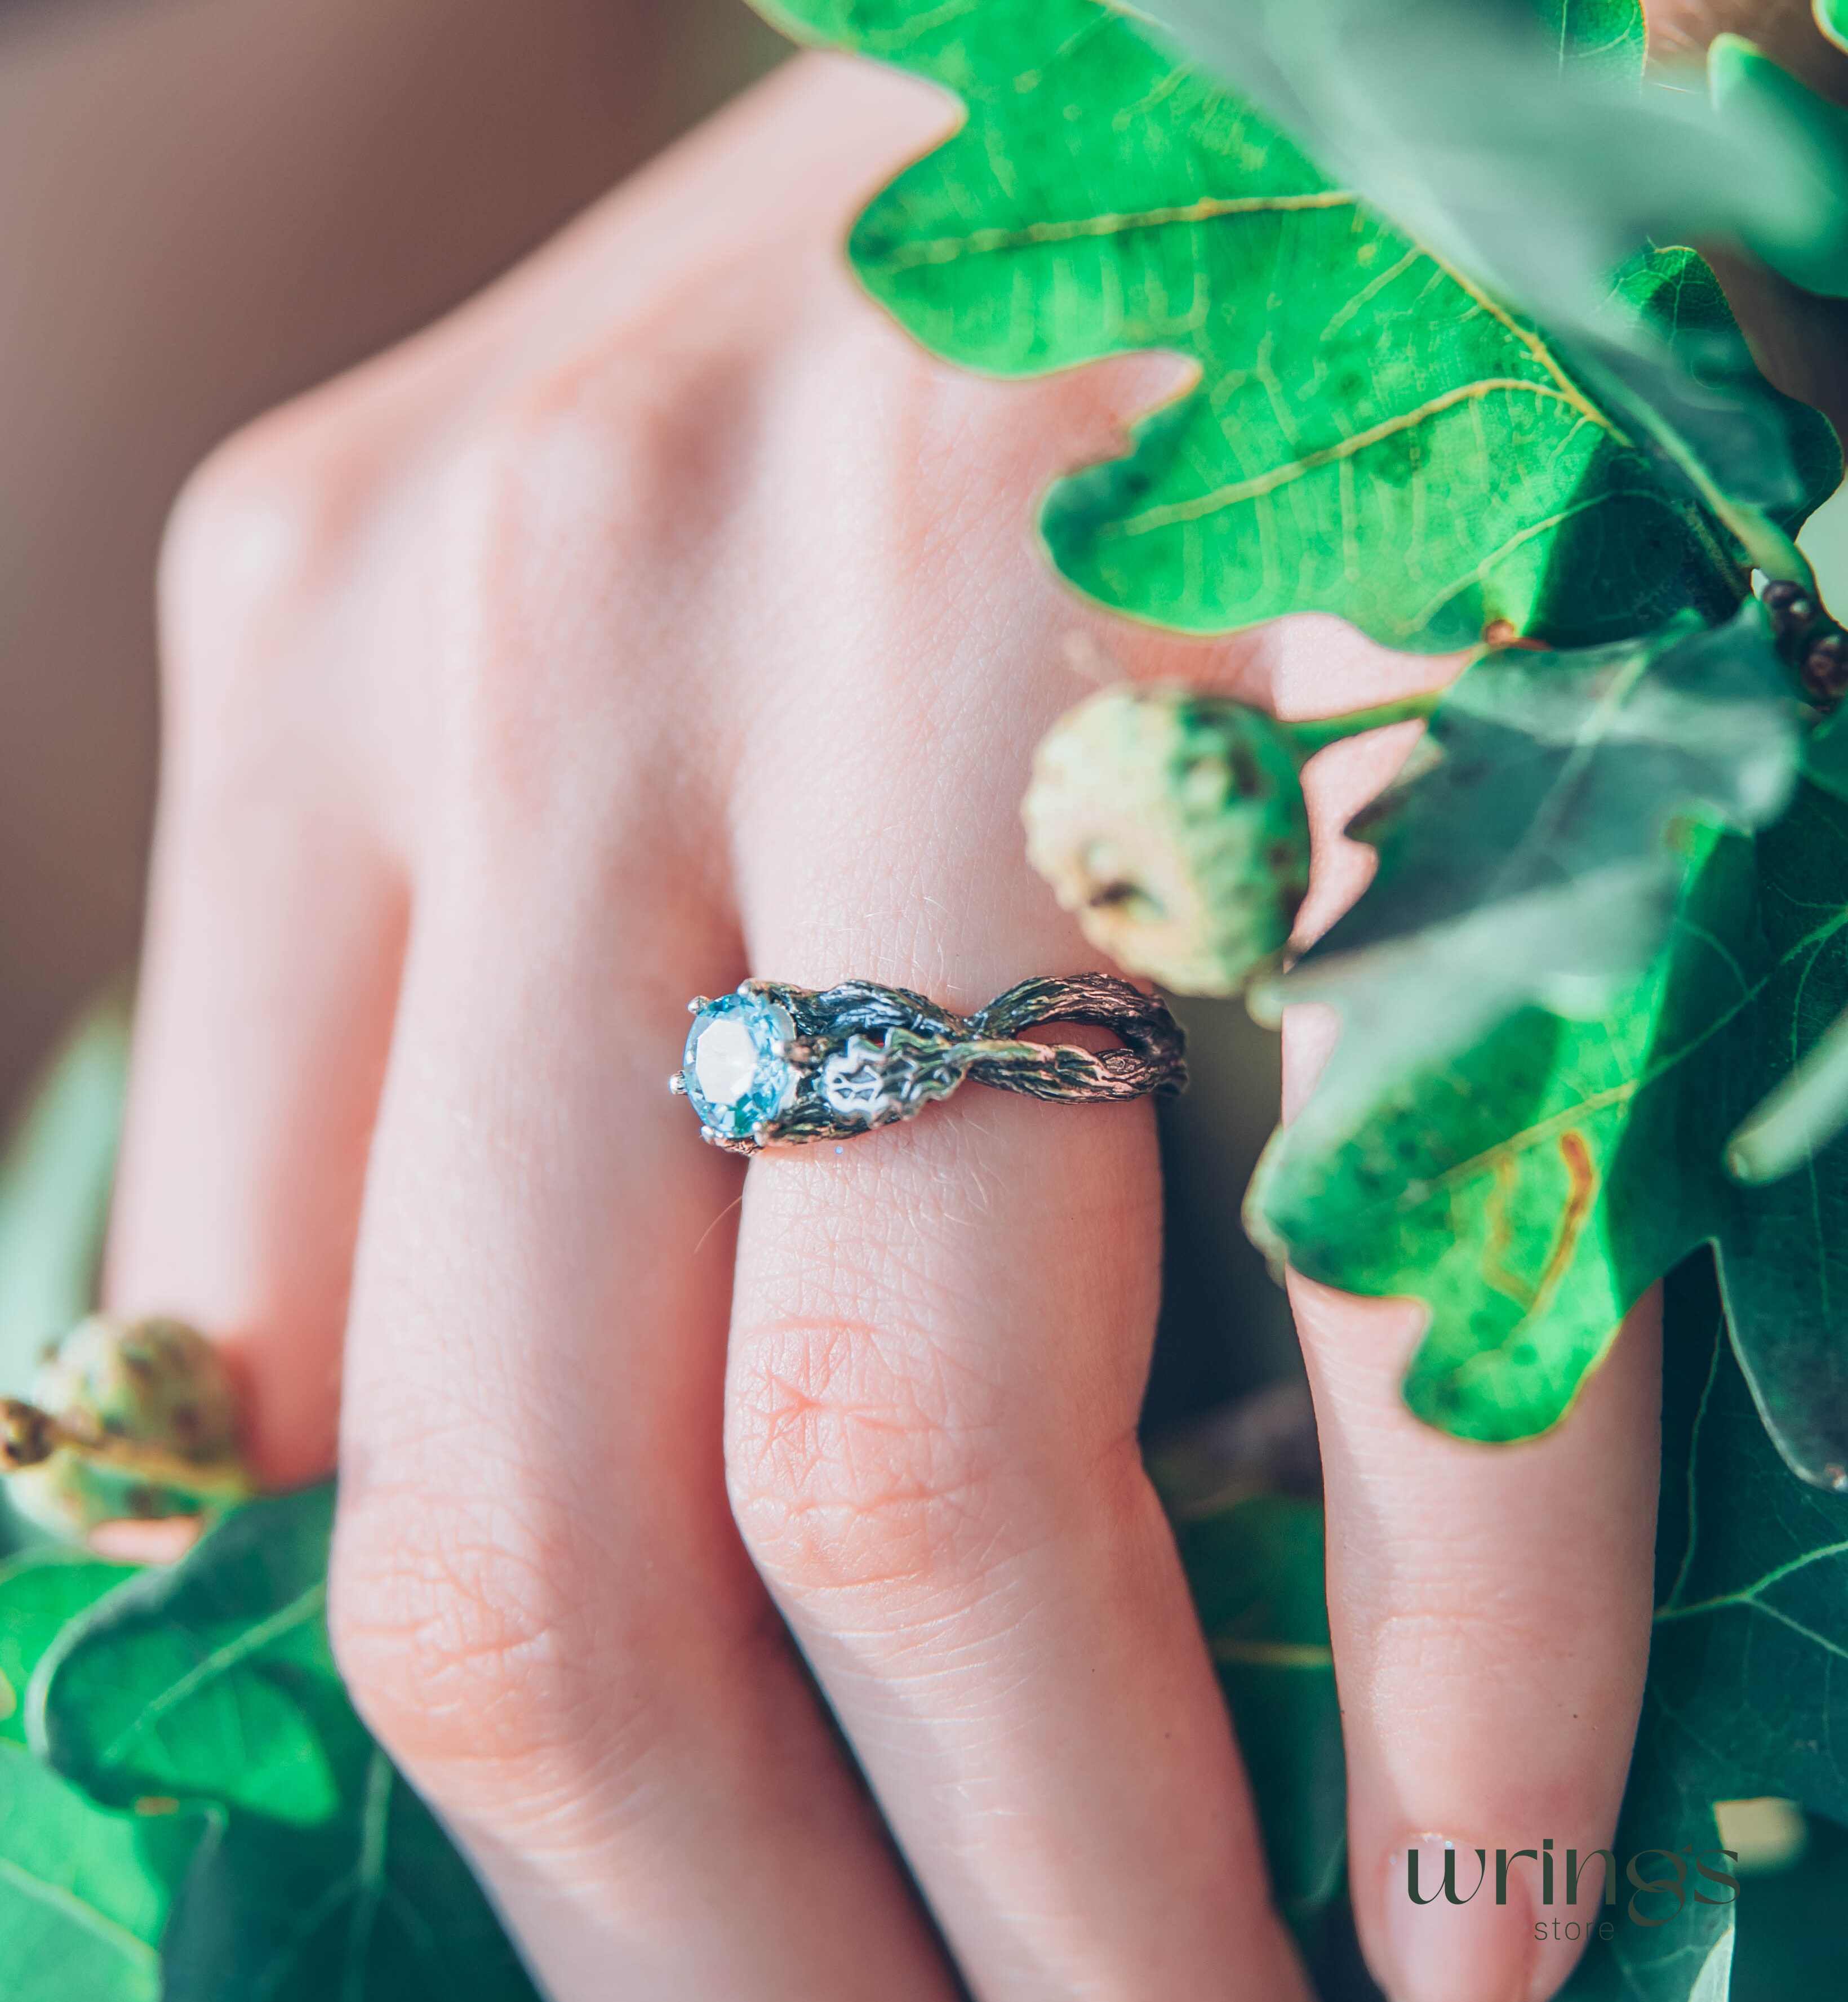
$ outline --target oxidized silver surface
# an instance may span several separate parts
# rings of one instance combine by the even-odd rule
[[[1186,1085],[1183,1032],[1163,1003],[1115,975],[1096,973],[1023,982],[965,1018],[913,992],[865,982],[851,982],[819,992],[754,978],[740,984],[737,993],[785,1010],[796,1033],[774,1048],[790,1072],[784,1104],[743,1135],[724,1132],[702,1119],[702,1137],[729,1152],[753,1155],[767,1146],[840,1139],[913,1117],[968,1080],[1046,1100],[1076,1104],[1179,1093]],[[1120,1039],[1120,1047],[1101,1050],[1020,1040],[1022,1031],[1063,1021],[1106,1028]],[[686,1066],[669,1080],[675,1092],[691,1097],[692,1042]],[[696,1015],[714,1006],[702,998],[689,1005]]]

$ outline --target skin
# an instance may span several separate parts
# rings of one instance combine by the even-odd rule
[[[1055,1107],[972,1088],[911,1125],[743,1167],[707,1149],[664,1083],[686,1031],[685,999],[758,972],[812,986],[865,975],[973,1008],[1021,977],[1095,963],[1025,863],[1017,810],[1034,743],[1083,691],[1064,662],[1078,631],[1138,676],[1187,678],[1301,714],[1353,707],[1445,673],[1308,619],[1216,647],[1169,640],[1084,611],[1031,546],[1032,501],[1060,470],[1108,453],[1172,378],[1157,357],[1023,387],[964,378],[924,358],[854,290],[838,246],[858,197],[949,127],[941,99],[871,68],[808,58],[777,75],[453,319],[234,439],[191,483],[163,562],[166,755],[133,1094],[110,1265],[113,1305],[180,1313],[220,1335],[243,1380],[258,1472],[286,1483],[343,1469],[330,1613],[339,1658],[369,1721],[471,1850],[554,1997],[762,1998],[947,1998],[1214,1997],[1297,2002],[1306,1988],[1269,1896],[1236,1749],[1134,1434],[1157,1308],[1161,1190],[1148,1107]],[[1649,1637],[1658,1361],[1645,1310],[1555,1433],[1517,1449],[1472,1448],[1420,1426],[1397,1396],[1416,1313],[1296,1289],[1326,1466],[1332,1620],[1348,1742],[1355,1897],[1368,1958],[1396,2002],[1540,2002],[1577,1949],[1534,1942],[1524,1864],[1504,1906],[1409,1906],[1406,1846],[1601,1847],[1613,1829]],[[1311,768],[1323,922],[1357,890],[1364,863],[1336,829],[1405,752],[1403,731],[1336,748]],[[1327,1031],[1293,1024],[1287,1062],[1299,1099]],[[865,1778],[851,1766],[802,1666],[805,1656]]]

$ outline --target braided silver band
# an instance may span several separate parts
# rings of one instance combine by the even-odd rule
[[[1178,1093],[1186,1084],[1183,1034],[1164,1003],[1118,978],[1094,974],[1024,982],[966,1018],[910,991],[858,981],[817,992],[754,979],[715,1003],[700,997],[689,1005],[697,1017],[682,1069],[669,1081],[700,1111],[704,1138],[732,1152],[753,1154],[765,1146],[844,1139],[911,1117],[969,1080],[1053,1101],[1081,1103]],[[1122,1046],[1102,1051],[1020,1040],[1025,1029],[1059,1022],[1087,1023],[1114,1033]]]

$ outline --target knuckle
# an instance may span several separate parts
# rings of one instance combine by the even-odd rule
[[[162,666],[166,710],[162,774],[166,810],[185,826],[190,854],[231,857],[255,829],[281,830],[274,809],[313,751],[317,734],[334,729],[328,676],[306,706],[301,671],[314,657],[318,574],[330,560],[334,535],[334,475],[292,411],[282,411],[232,438],[194,473],[169,514],[161,556],[159,586]]]
[[[998,1505],[1002,1461],[992,1387],[914,1329],[833,1318],[784,1320],[746,1331],[735,1342],[726,1424],[726,1468],[735,1517],[758,1568],[785,1598],[801,1603],[847,1593],[910,1599],[966,1596],[1004,1553],[1004,1511]]]
[[[222,443],[191,474],[170,510],[160,554],[159,595],[169,670],[209,674],[212,664],[237,653],[237,644],[271,612],[299,601],[334,542],[355,470],[337,388],[270,412]]]
[[[400,1491],[369,1495],[362,1509],[342,1512],[330,1577],[329,1631],[335,1658],[362,1717],[395,1759],[452,1810],[505,1812],[510,1800],[533,1805],[579,1792],[587,1766],[638,1718],[623,1717],[624,1664],[609,1662],[594,1692],[589,1683],[589,1644],[572,1553],[541,1524],[521,1523],[515,1511]]]
[[[630,1548],[564,1495],[545,1497],[494,1467],[466,1493],[426,1478],[421,1466],[414,1477],[342,1502],[329,1571],[328,1632],[336,1663],[361,1716],[392,1757],[445,1813],[500,1830],[533,1854],[580,1858],[620,1829],[643,1841],[661,1812],[664,1772],[695,1773],[735,1748],[739,1721],[788,1649],[788,1633],[735,1545],[715,1554],[697,1536],[682,1546],[672,1533]]]
[[[733,357],[676,352],[645,337],[639,346],[607,342],[539,371],[500,395],[448,452],[437,472],[431,517],[443,658],[442,698],[459,786],[501,826],[543,829],[572,816],[622,814],[659,790],[651,777],[665,769],[700,771],[711,763],[711,747],[682,741],[703,711],[697,684],[711,643],[689,635],[688,609],[725,602],[714,573],[741,544],[732,528],[759,491],[746,459],[760,371]]]
[[[555,363],[504,395],[456,453],[453,497],[459,539],[474,557],[491,545],[505,553],[481,576],[494,602],[529,601],[574,569],[658,577],[664,563],[680,572],[706,555],[728,511],[745,504],[749,482],[741,476],[760,372],[736,357],[615,344]]]
[[[221,445],[191,476],[169,512],[161,552],[157,589],[167,728],[163,759],[166,793],[209,847],[232,831],[259,824],[301,769],[338,741],[364,673],[349,662],[351,637],[337,652],[329,645],[330,624],[351,554],[372,519],[386,485],[371,413],[346,384],[337,383],[264,416]]]
[[[697,304],[680,323],[620,326],[533,369],[497,393],[459,437],[449,458],[445,483],[446,520],[492,602],[530,601],[581,565],[619,566],[638,575],[656,574],[662,560],[704,553],[726,511],[743,504],[749,482],[739,476],[764,394],[765,368],[727,334],[697,337]],[[478,560],[488,546],[505,553],[484,571]]]

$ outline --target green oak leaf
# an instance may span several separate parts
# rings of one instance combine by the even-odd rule
[[[1752,247],[1794,283],[1824,296],[1848,296],[1848,213],[1836,191],[1848,186],[1848,110],[1818,95],[1752,43],[1735,34],[1720,34],[1709,47],[1709,75],[1715,105],[1722,115],[1785,131],[1804,148],[1809,170],[1832,197],[1824,226],[1792,232],[1783,240],[1757,239]]]
[[[1588,10],[1515,0],[1147,0],[1146,11],[1193,55],[1275,118],[1325,170],[1503,304],[1521,310],[1597,403],[1684,474],[1768,573],[1801,575],[1801,565],[1776,518],[1805,494],[1805,421],[1766,391],[1729,318],[1668,340],[1659,324],[1624,312],[1612,276],[1651,244],[1727,240],[1743,243],[1810,283],[1839,267],[1848,217],[1829,110],[1781,70],[1774,85],[1754,69],[1710,106],[1703,95],[1644,78],[1640,7],[1631,2],[1632,36],[1619,34],[1615,4]],[[1578,35],[1588,35],[1595,57],[1580,59]]]
[[[215,1822],[179,1892],[162,1948],[164,2002],[211,2002],[258,1994],[281,2002],[535,2002],[534,1990],[466,1864],[367,1732],[344,1693],[328,1645],[323,1608],[334,1491],[327,1486],[243,1506],[222,1519],[170,1569],[140,1574],[64,1627],[33,1672],[26,1705],[28,1742],[61,1777],[107,1805],[158,1793],[208,1808]]]
[[[1306,1397],[1273,1387],[1155,1449],[1149,1464],[1175,1526],[1178,1547],[1234,1724],[1256,1803],[1274,1897],[1319,1981],[1352,1993],[1357,1955],[1346,1886],[1346,1774],[1324,1589],[1325,1542],[1313,1419]]]
[[[1270,120],[1185,62],[1149,27],[1099,1],[760,0],[770,17],[800,38],[858,51],[934,79],[959,96],[967,113],[959,132],[879,195],[853,229],[850,254],[862,284],[929,348],[961,364],[1003,376],[1032,375],[1130,350],[1169,349],[1199,364],[1200,381],[1140,425],[1130,455],[1061,483],[1047,500],[1042,529],[1058,567],[1081,589],[1109,606],[1174,629],[1220,632],[1308,608],[1335,612],[1391,645],[1432,650],[1472,645],[1496,622],[1564,647],[1647,631],[1686,606],[1723,616],[1741,595],[1740,553],[1699,499],[1676,454],[1598,400],[1538,330],[1323,176]],[[1832,453],[1825,425],[1752,380],[1753,452],[1734,454],[1738,467],[1795,461],[1811,471],[1787,495],[1796,512],[1816,499],[1814,467]],[[1607,302],[1614,326],[1672,306],[1675,284],[1670,275]],[[1789,452],[1763,450],[1770,432],[1788,438]]]
[[[155,2002],[161,1997],[159,1948],[177,1876],[173,1840],[151,1836],[150,1826],[132,1815],[104,1813],[16,1745],[0,1745],[0,1958],[5,1964],[8,2002]],[[198,1839],[196,1822],[172,1832],[180,1842]]]
[[[1839,1664],[1848,1648],[1848,1499],[1794,1481],[1766,1439],[1751,1390],[1729,1349],[1710,1261],[1700,1257],[1676,1271],[1665,1296],[1663,1471],[1657,1550],[1657,1608],[1642,1720],[1616,1841],[1618,1854],[1688,1847],[1710,1860],[1720,1845],[1714,1803],[1771,1795],[1794,1800],[1837,1824],[1848,1820],[1848,1751],[1832,1728]],[[1568,2002],[1724,2001],[1733,1948],[1734,1904],[1688,1904],[1677,1913],[1672,1896],[1638,1895],[1642,1917],[1665,1921],[1652,1927],[1620,1921],[1609,1946],[1595,1946],[1564,1993]],[[1735,1986],[1758,1993],[1756,1964],[1793,1958],[1789,1941],[1756,1934],[1745,1921],[1762,1885],[1748,1878],[1737,1896],[1741,1935]],[[1831,1960],[1830,1982],[1809,1992],[1817,2002],[1839,1993],[1839,1909],[1818,1903],[1796,1918]],[[1728,1892],[1690,1873],[1690,1892],[1721,1898]],[[1633,1890],[1626,1881],[1618,1886],[1624,1917]],[[1787,1986],[1779,2002],[1810,2002]]]
[[[464,1861],[425,1806],[375,1747],[366,1768],[358,1808],[321,1830],[304,1833],[234,1815],[209,1833],[180,1890],[163,1942],[162,2002],[215,2002],[254,1997],[278,2002],[539,2002],[532,1983]]]
[[[1521,1006],[1534,1003],[1581,1016],[1602,1010],[1643,972],[1661,945],[1686,871],[1686,821],[1695,818],[1748,830],[1773,819],[1789,800],[1798,756],[1797,708],[1762,614],[1753,603],[1725,627],[1707,629],[1691,613],[1645,639],[1563,655],[1509,650],[1479,660],[1443,694],[1403,775],[1349,828],[1378,848],[1380,870],[1371,889],[1288,973],[1255,992],[1253,1009],[1270,1020],[1294,1001],[1328,1001],[1343,1012],[1342,1041],[1288,1146],[1298,1153],[1340,1138],[1388,1081],[1468,1047]]]
[[[327,1641],[325,1619],[327,1549],[333,1519],[330,1488],[239,1508],[208,1532],[180,1564],[141,1574],[85,1620],[72,1623],[46,1654],[28,1696],[27,1739],[57,1769],[104,1803],[125,1805],[149,1794],[199,1799],[308,1827],[337,1815],[371,1756],[371,1742],[344,1695]]]
[[[1343,1889],[1345,1864],[1345,1775],[1323,1586],[1324,1550],[1322,1510],[1317,1503],[1288,1496],[1256,1494],[1176,1526],[1180,1551],[1238,1732],[1259,1810],[1277,1906],[1301,1934],[1308,1934]]]
[[[1600,70],[1628,79],[1640,75],[1647,50],[1647,31],[1642,9],[1633,0],[1539,0],[1537,12],[1562,61],[1570,56],[1595,72]]]
[[[0,1741],[25,1745],[24,1703],[30,1679],[43,1657],[65,1625],[134,1575],[134,1568],[107,1563],[60,1547],[24,1553],[0,1568]]]
[[[1839,709],[1807,734],[1804,748],[1803,766],[1804,776],[1818,786],[1848,800],[1848,709]]]
[[[1577,1022],[1534,1006],[1516,1011],[1463,1053],[1383,1083],[1343,1132],[1284,1129],[1255,1178],[1248,1210],[1253,1231],[1308,1276],[1350,1292],[1424,1299],[1431,1321],[1406,1379],[1407,1401],[1428,1420],[1465,1436],[1504,1440],[1532,1435],[1559,1420],[1640,1294],[1703,1241],[1716,1244],[1737,1352],[1769,1430],[1792,1468],[1817,1484],[1848,1486],[1848,1345],[1841,1338],[1848,1289],[1848,1140],[1837,1139],[1786,1180],[1752,1188],[1731,1181],[1722,1161],[1727,1135],[1848,1006],[1848,805],[1804,785],[1789,812],[1755,839],[1703,833],[1665,954],[1607,1015]]]
[[[1807,1847],[1800,1859],[1776,1874],[1753,1878],[1735,1920],[1737,1940],[1730,2002],[1839,2002],[1843,1944],[1839,1914],[1848,1909],[1848,1829],[1813,1815],[1808,1819]]]
[[[203,1831],[199,1818],[171,1812],[119,1813],[103,1809],[33,1758],[20,1742],[16,1710],[0,1721],[0,1961],[9,2002],[160,2002],[159,1945],[174,1893]],[[0,1670],[6,1693],[17,1696],[58,1627],[119,1586],[127,1574],[122,1568],[65,1554],[33,1554],[0,1567]]]

